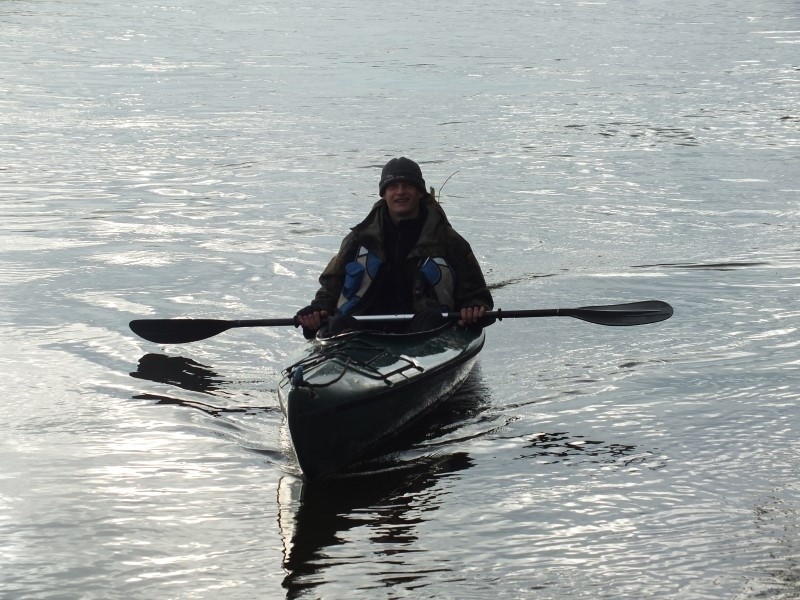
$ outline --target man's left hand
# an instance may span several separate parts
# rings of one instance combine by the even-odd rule
[[[473,307],[465,307],[460,310],[460,320],[458,321],[458,325],[463,327],[476,324],[485,316],[486,310],[486,306],[477,306]]]

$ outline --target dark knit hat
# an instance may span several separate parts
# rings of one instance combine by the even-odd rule
[[[405,181],[415,186],[426,193],[426,185],[422,175],[421,169],[417,163],[405,157],[391,159],[383,168],[379,185],[379,192],[382,197],[386,188],[391,184],[400,181]]]

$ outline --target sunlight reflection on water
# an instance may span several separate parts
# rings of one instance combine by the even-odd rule
[[[387,28],[410,21],[358,5],[122,4],[84,7],[57,2],[0,5],[5,35],[3,176],[0,274],[5,426],[0,447],[0,555],[4,592],[31,597],[149,598],[169,590],[180,596],[376,597],[391,591],[398,597],[564,598],[569,596],[790,598],[797,595],[798,339],[797,78],[792,3],[565,4],[406,6],[416,39],[387,36]],[[133,337],[126,324],[132,318],[190,316],[224,318],[286,317],[309,301],[320,272],[346,232],[376,199],[376,179],[386,158],[403,153],[418,159],[455,227],[469,239],[502,309],[589,305],[659,298],[674,304],[674,318],[647,327],[611,328],[565,319],[534,319],[493,324],[477,370],[464,390],[386,455],[372,457],[342,481],[317,489],[300,482],[274,392],[281,370],[305,343],[293,328],[235,331],[192,345],[153,345]]]

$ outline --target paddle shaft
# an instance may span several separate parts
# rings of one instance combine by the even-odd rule
[[[496,319],[564,316],[576,318],[592,323],[611,326],[631,326],[658,322],[669,318],[674,312],[669,304],[659,301],[646,301],[626,304],[559,309],[501,310],[487,312],[485,318]],[[145,319],[131,321],[130,327],[140,337],[156,343],[185,343],[209,338],[232,328],[253,327],[299,326],[297,317],[288,318],[245,320],[189,319]],[[403,321],[412,319],[414,315],[406,314],[396,315],[371,315],[354,317],[360,321],[370,322]],[[442,313],[448,320],[456,320],[460,318],[460,313]]]
[[[576,308],[509,310],[486,311],[485,317],[491,319],[522,318],[562,316],[575,318],[597,324],[612,326],[630,326],[654,323],[665,320],[672,316],[674,310],[669,304],[662,301],[651,300],[639,302],[613,305],[580,307]],[[442,313],[447,319],[455,320],[460,318],[460,313]],[[409,319],[414,315],[397,315],[401,319]],[[384,316],[378,316],[375,320],[384,318]],[[359,317],[364,320],[371,317]]]
[[[566,309],[538,309],[540,310],[492,311],[487,311],[485,317],[498,319],[513,318],[559,316],[559,311]],[[226,321],[228,328],[249,327],[298,326],[297,318],[278,318],[276,319],[232,320]],[[407,321],[413,318],[413,314],[388,314],[384,315],[359,315],[352,317],[361,322],[388,322]],[[444,319],[455,320],[460,318],[460,313],[454,312],[450,313],[441,313]]]
[[[559,311],[570,309],[537,309],[539,310],[493,311],[487,311],[485,316],[492,318],[509,318],[534,317],[559,316]],[[285,326],[298,326],[297,318],[287,318],[224,321],[231,327],[262,327]],[[358,321],[369,322],[386,322],[411,320],[414,316],[413,314],[386,314],[384,315],[357,315],[352,317]],[[443,317],[451,320],[460,318],[460,313],[453,312],[449,313],[442,313]]]

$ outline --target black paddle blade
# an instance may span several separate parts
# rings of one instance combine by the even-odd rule
[[[652,300],[633,303],[614,305],[584,307],[573,309],[563,309],[561,313],[592,323],[611,326],[632,326],[659,322],[670,318],[673,314],[673,309],[667,302]]]
[[[143,319],[131,321],[129,325],[132,331],[142,338],[155,343],[177,344],[198,341],[212,337],[229,329],[235,324],[231,321],[208,319]]]

